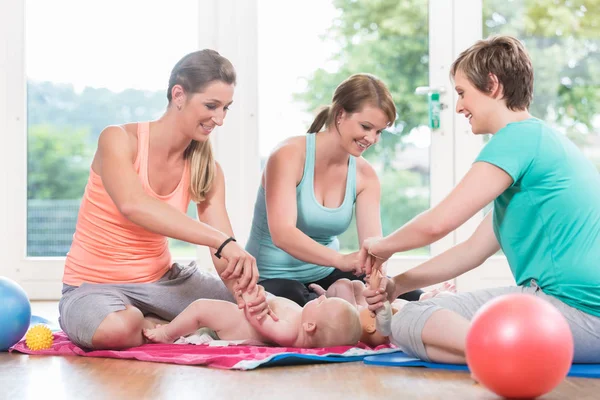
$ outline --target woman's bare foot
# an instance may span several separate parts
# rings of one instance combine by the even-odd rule
[[[424,292],[420,297],[419,300],[425,300],[440,296],[451,295],[456,294],[456,288],[454,284],[449,282],[444,282],[441,286],[434,289],[428,292]]]
[[[148,329],[143,329],[143,334],[150,342],[157,343],[163,343],[170,344],[176,341],[168,335],[166,331],[165,325],[158,325],[154,328]]]

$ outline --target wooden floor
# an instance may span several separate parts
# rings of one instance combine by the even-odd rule
[[[472,381],[467,373],[428,370],[417,368],[397,368],[368,366],[361,363],[325,364],[305,366],[264,368],[252,371],[226,371],[194,366],[183,366],[136,361],[79,357],[55,357],[0,353],[0,399],[155,399],[180,398],[225,399],[353,399],[497,399],[498,397]],[[600,391],[600,380],[569,378],[543,399],[597,399]],[[34,313],[49,319],[56,319],[56,303],[34,303]]]

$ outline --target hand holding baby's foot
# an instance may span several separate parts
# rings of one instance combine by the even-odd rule
[[[175,342],[166,332],[165,326],[161,325],[157,325],[155,328],[149,329],[144,329],[143,334],[150,342],[157,343],[165,343],[169,344]]]

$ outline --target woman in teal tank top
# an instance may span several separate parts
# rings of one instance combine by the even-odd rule
[[[360,242],[370,236],[380,236],[382,232],[380,217],[380,189],[378,177],[369,163],[361,157],[363,152],[378,141],[382,130],[392,124],[395,119],[396,111],[391,95],[385,85],[378,79],[368,74],[356,74],[341,83],[336,90],[331,105],[319,113],[305,136],[293,137],[280,144],[272,153],[267,162],[257,195],[251,232],[245,249],[256,258],[261,284],[267,292],[290,299],[302,305],[317,296],[309,287],[313,282],[326,289],[338,279],[365,279],[358,264],[358,253],[340,254],[337,236],[347,231],[355,211]],[[422,291],[416,290],[403,297],[410,300],[417,300]]]
[[[455,111],[467,117],[474,134],[493,134],[461,182],[442,202],[383,239],[369,239],[363,242],[361,257],[368,272],[395,252],[416,248],[432,243],[457,228],[493,201],[494,207],[469,239],[440,255],[394,278],[395,294],[454,278],[479,266],[501,248],[507,258],[516,286],[483,290],[408,304],[392,319],[392,341],[409,354],[428,361],[464,364],[465,338],[473,315],[487,301],[508,293],[532,294],[552,304],[566,319],[572,332],[574,344],[574,363],[600,363],[600,175],[597,169],[567,137],[528,113],[533,91],[533,67],[523,45],[515,38],[503,36],[480,41],[462,53],[451,67],[458,99]],[[379,309],[384,295],[366,290],[364,294],[372,311]]]

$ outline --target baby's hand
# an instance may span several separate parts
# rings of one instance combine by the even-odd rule
[[[363,292],[363,294],[368,305],[368,309],[373,313],[376,313],[376,311],[383,307],[385,302],[388,301],[388,292],[383,288],[389,285],[388,281],[384,278],[378,287],[372,288],[369,284]],[[380,287],[382,283],[384,287]]]
[[[250,292],[242,293],[241,295],[244,301],[247,312],[249,317],[256,317],[259,321],[267,316],[271,316],[274,321],[278,321],[278,317],[270,308],[268,304],[264,289],[261,285],[257,285],[254,290]]]
[[[319,296],[323,295],[327,296],[327,292],[324,288],[319,285],[315,283],[313,283],[309,285],[309,289],[310,289],[314,292]]]

